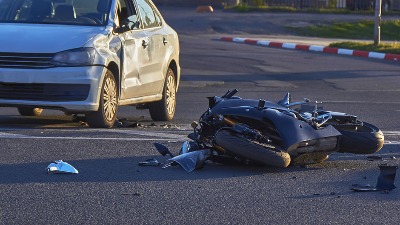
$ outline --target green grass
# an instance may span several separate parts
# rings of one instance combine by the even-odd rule
[[[300,28],[296,27],[296,28],[291,27],[290,29],[294,30],[298,35],[328,38],[355,39],[368,40],[372,42],[349,41],[329,44],[332,47],[344,48],[348,49],[361,50],[386,53],[400,54],[400,43],[396,42],[400,39],[400,19],[395,21],[384,21],[381,25],[381,41],[386,41],[377,46],[375,46],[373,42],[374,38],[374,21],[361,21],[354,23],[336,23],[329,25],[321,25],[304,27]]]
[[[320,25],[304,27],[291,27],[291,29],[296,32],[296,34],[303,36],[309,36],[329,38],[359,39],[373,40],[374,34],[374,21],[361,21],[354,23],[336,23],[329,25]],[[381,40],[385,40],[392,41],[400,40],[400,19],[395,21],[386,21],[382,22],[381,27]]]
[[[375,46],[373,42],[335,42],[337,43],[332,43],[328,46],[333,47],[348,49],[361,50],[365,51],[380,52],[385,53],[400,54],[400,43],[396,42],[392,43],[381,43],[380,45],[376,46]]]
[[[294,31],[297,35],[327,38],[356,39],[365,40],[369,42],[350,41],[330,44],[331,47],[370,51],[387,53],[400,54],[400,43],[396,42],[400,40],[400,20],[390,21],[383,21],[381,25],[381,39],[383,42],[378,46],[373,45],[374,35],[374,20],[366,20],[353,23],[344,22],[327,25],[319,25],[304,27],[287,27]],[[288,12],[295,13],[299,12],[314,13],[322,13],[339,14],[369,14],[373,19],[374,11],[372,10],[367,10],[353,11],[346,9],[331,8],[311,9],[299,9],[291,7],[269,7],[265,5],[253,6],[244,4],[233,7],[224,8],[226,10],[240,12]],[[400,12],[396,11],[382,12],[386,15],[399,15]]]

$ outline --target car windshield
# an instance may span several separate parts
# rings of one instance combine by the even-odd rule
[[[0,23],[37,23],[64,24],[81,25],[102,26],[106,24],[111,3],[111,0],[0,0]]]

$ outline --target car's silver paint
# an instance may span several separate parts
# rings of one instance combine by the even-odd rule
[[[25,83],[55,83],[90,84],[91,90],[87,99],[79,102],[56,102],[42,101],[8,100],[0,99],[0,104],[9,106],[28,105],[46,108],[57,108],[69,112],[81,112],[97,110],[100,96],[100,90],[107,68],[111,70],[111,65],[115,65],[118,70],[113,72],[119,81],[120,97],[119,105],[125,105],[156,101],[161,99],[166,71],[173,60],[176,65],[176,79],[178,88],[180,78],[179,55],[179,45],[176,32],[162,20],[162,26],[149,29],[136,29],[120,34],[114,33],[116,9],[116,0],[112,4],[107,26],[82,26],[47,24],[20,24],[0,23],[2,52],[35,53],[54,53],[81,47],[92,47],[96,49],[95,65],[82,67],[58,67],[43,69],[20,69],[0,68],[0,82]],[[145,47],[141,46],[144,40],[149,44]],[[167,44],[163,44],[163,37],[167,40]],[[150,39],[150,35],[156,35]],[[133,44],[128,46],[125,44]]]

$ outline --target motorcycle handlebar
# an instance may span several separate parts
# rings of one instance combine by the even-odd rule
[[[239,90],[235,89],[231,91],[229,91],[222,97],[225,98],[230,98],[234,96],[238,91]]]

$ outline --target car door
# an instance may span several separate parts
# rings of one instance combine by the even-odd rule
[[[145,95],[153,95],[161,92],[164,84],[164,65],[166,61],[167,46],[166,45],[166,35],[165,31],[162,27],[162,21],[160,17],[156,11],[155,12],[154,5],[148,0],[136,0],[138,10],[141,18],[143,29],[149,39],[148,38],[147,48],[149,60],[148,63],[142,64],[139,71],[140,75],[140,79],[142,86],[145,90]]]
[[[121,76],[121,90],[120,99],[123,100],[140,97],[146,95],[145,90],[142,86],[140,67],[149,63],[149,52],[145,43],[149,43],[149,39],[146,33],[140,28],[139,18],[137,14],[132,0],[120,0],[117,11],[117,18],[114,20],[118,22],[117,27],[125,22],[122,22],[127,19],[137,24],[133,26],[130,24],[130,29],[128,29],[124,32],[120,34],[123,44],[122,58],[121,69],[122,67]]]

